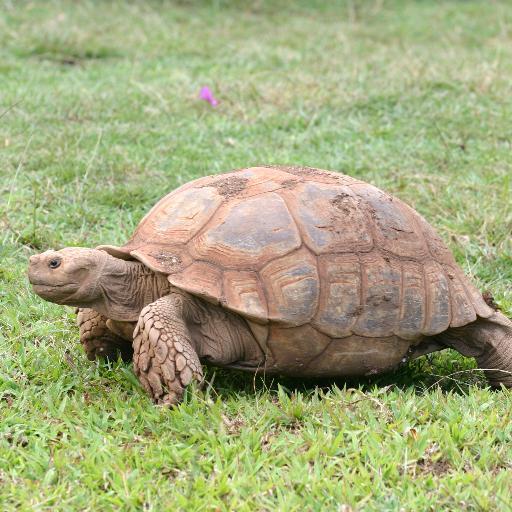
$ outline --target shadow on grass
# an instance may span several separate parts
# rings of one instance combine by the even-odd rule
[[[432,390],[440,390],[446,393],[453,393],[463,395],[467,394],[470,386],[486,387],[487,383],[481,372],[477,370],[472,359],[464,358],[457,353],[449,349],[442,352],[427,355],[412,361],[390,372],[371,377],[349,378],[326,378],[322,379],[300,378],[293,378],[278,376],[256,376],[243,372],[230,370],[218,369],[211,367],[206,370],[206,378],[216,394],[222,397],[236,397],[236,395],[267,391],[274,392],[280,387],[290,394],[299,392],[309,394],[318,389],[327,391],[336,387],[341,389],[348,388],[355,388],[366,393],[377,388],[389,387],[401,390],[414,389],[415,394],[423,394]]]
[[[223,400],[237,400],[244,396],[248,397],[268,393],[276,395],[280,392],[290,395],[300,393],[307,396],[319,391],[328,392],[337,389],[356,389],[364,393],[369,393],[379,389],[394,391],[413,392],[418,395],[439,391],[446,394],[467,395],[472,387],[484,388],[488,386],[482,372],[477,370],[472,359],[463,357],[455,351],[448,349],[441,352],[431,354],[412,361],[390,372],[370,377],[350,378],[329,378],[319,379],[256,375],[246,372],[204,366],[206,385],[205,390],[214,399],[219,398]],[[115,382],[129,393],[144,392],[133,371],[131,363],[124,363],[120,359],[115,362],[99,364],[99,374],[106,382]]]

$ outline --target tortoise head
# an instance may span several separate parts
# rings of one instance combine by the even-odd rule
[[[99,283],[103,269],[110,256],[103,251],[93,249],[70,247],[57,251],[51,250],[30,257],[28,273],[29,280],[33,287],[34,292],[44,299],[57,304],[79,306],[94,302],[101,294]]]

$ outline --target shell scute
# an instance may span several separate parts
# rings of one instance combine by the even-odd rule
[[[481,293],[465,275],[460,268],[455,266],[451,267],[455,274],[458,278],[463,284],[467,294],[476,313],[479,317],[486,318],[494,314],[494,310],[486,303]]]
[[[211,187],[186,189],[182,194],[176,196],[164,198],[160,203],[156,215],[150,217],[139,228],[144,239],[147,240],[152,238],[173,240],[174,243],[186,243],[195,235],[210,218],[222,202],[221,196]]]
[[[470,299],[467,294],[464,286],[455,272],[450,267],[443,267],[448,278],[448,283],[450,288],[451,302],[451,327],[460,327],[476,320],[476,313]]]
[[[424,259],[428,254],[428,248],[422,234],[415,223],[414,218],[401,201],[383,192],[371,185],[356,184],[351,187],[366,205],[374,226],[376,239],[375,245],[379,248],[402,257],[411,258],[418,260]]]
[[[315,259],[305,248],[298,251],[270,262],[259,272],[268,297],[269,319],[289,325],[301,325],[309,321],[313,316],[316,310],[319,293],[319,281]]]
[[[266,319],[268,316],[268,312],[265,295],[262,288],[262,285],[258,277],[257,273],[245,271],[224,271],[223,280],[224,299],[233,311],[245,314],[248,318],[257,319]]]
[[[423,267],[425,284],[426,306],[427,312],[424,325],[421,332],[425,335],[433,335],[444,331],[449,327],[451,320],[451,305],[450,290],[447,277],[444,272],[442,267],[436,261],[426,261]]]
[[[327,255],[322,257],[319,262],[319,267],[321,272],[320,279],[320,302],[318,311],[312,323],[318,330],[334,338],[341,338],[352,334],[352,329],[361,311],[361,270],[358,256],[351,254],[342,254],[340,255]]]
[[[368,220],[359,206],[359,200],[349,187],[328,185],[312,182],[306,182],[285,193],[288,205],[300,225],[305,244],[316,254],[335,253],[353,253],[369,251],[374,246]]]
[[[408,261],[402,263],[402,289],[401,310],[398,329],[394,333],[405,339],[415,339],[419,337],[425,320],[425,305],[424,282],[422,266],[416,262]]]
[[[181,272],[169,275],[168,279],[171,284],[179,288],[190,292],[214,303],[218,303],[222,295],[222,273],[220,269],[214,265],[201,261],[196,261]]]
[[[172,240],[173,245],[186,242],[194,236],[213,215],[222,202],[222,198],[214,188],[207,188],[199,185],[208,183],[208,176],[187,184],[168,194],[155,204],[151,210],[146,214],[137,227],[134,233],[123,249],[133,250],[137,248],[148,244],[161,245],[163,240],[167,241]]]
[[[282,256],[298,248],[301,244],[301,238],[297,228],[282,198],[273,192],[244,200],[240,202],[230,202],[222,208],[207,230],[192,241],[191,248],[192,255],[200,259],[216,262],[228,267],[248,269],[257,268],[270,259]]]
[[[378,252],[361,255],[362,277],[362,310],[353,331],[358,335],[373,337],[380,336],[389,336],[393,334],[399,322],[401,291],[401,272],[400,265],[394,260],[381,256]]]
[[[410,211],[416,215],[417,223],[422,231],[425,240],[429,249],[430,254],[438,263],[452,266],[456,266],[455,260],[450,250],[446,246],[439,235],[437,233],[427,222],[424,218],[407,205],[403,205]]]

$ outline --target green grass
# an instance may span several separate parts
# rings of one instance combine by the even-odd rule
[[[104,366],[88,363],[79,345],[72,310],[45,303],[31,293],[25,275],[28,255],[49,247],[123,243],[151,205],[167,191],[195,177],[259,163],[294,163],[338,170],[376,184],[414,205],[439,231],[464,269],[482,289],[491,289],[504,312],[512,317],[512,5],[507,2],[350,1],[344,2],[212,2],[0,1],[0,430],[0,502],[2,510],[152,510],[337,510],[341,511],[512,510],[512,396],[510,391],[491,392],[472,361],[448,350],[422,359],[383,377],[338,383],[256,379],[236,372],[208,371],[209,388],[192,394],[172,412],[154,407],[141,389],[128,365]],[[221,102],[216,109],[196,99],[201,85],[210,85]]]

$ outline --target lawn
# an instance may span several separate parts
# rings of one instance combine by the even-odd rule
[[[495,1],[326,1],[182,2],[32,1],[0,0],[0,437],[0,508],[7,511],[192,510],[483,511],[512,510],[512,392],[490,390],[473,362],[450,350],[419,359],[386,376],[352,381],[318,382],[255,378],[234,372],[208,370],[206,390],[188,394],[184,403],[173,411],[154,407],[137,382],[130,366],[120,362],[109,366],[88,362],[79,343],[72,309],[45,303],[31,292],[25,275],[28,256],[42,250],[72,245],[122,244],[148,209],[166,192],[196,177],[260,163],[289,163],[332,169],[369,181],[410,203],[436,227],[464,269],[482,290],[491,290],[504,313],[512,317],[512,3]],[[215,108],[197,98],[202,86],[208,85],[221,103]]]

